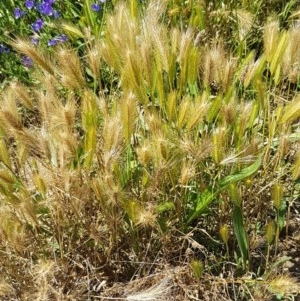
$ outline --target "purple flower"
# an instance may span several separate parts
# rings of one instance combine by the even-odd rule
[[[54,37],[52,40],[51,38],[48,42],[48,46],[51,46],[49,47],[54,46],[58,43],[58,42]]]
[[[54,0],[44,0],[44,3],[51,5],[56,1]]]
[[[68,40],[68,37],[64,34],[61,35],[57,37],[60,42],[64,42]]]
[[[91,5],[91,9],[96,12],[99,12],[100,10],[100,4],[94,3],[92,4]]]
[[[36,32],[40,31],[44,25],[44,21],[42,19],[38,19],[35,23],[33,23],[31,27],[32,27],[32,29]]]
[[[25,12],[23,11],[19,8],[15,8],[14,11],[14,15],[16,19],[18,19],[22,17],[24,14],[25,16]]]
[[[68,40],[67,36],[64,34],[60,35],[59,35],[53,38],[48,41],[48,46],[54,46],[59,43],[62,43]]]
[[[25,3],[25,7],[28,9],[32,9],[34,6],[34,1],[30,0],[26,0]]]
[[[53,9],[51,5],[53,4],[50,3],[44,2],[37,5],[37,10],[42,14],[44,14],[48,16],[52,16],[53,14]]]
[[[31,58],[27,56],[22,56],[21,59],[21,61],[24,66],[29,68],[33,66],[33,62]]]
[[[105,3],[107,1],[105,0],[99,0],[100,3]]]

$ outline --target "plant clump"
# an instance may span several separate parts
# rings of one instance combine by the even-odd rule
[[[31,61],[30,80],[25,82],[20,78],[11,80],[0,92],[0,297],[22,300],[107,300],[111,299],[136,300],[264,300],[275,298],[287,301],[300,295],[300,287],[295,266],[299,257],[299,229],[292,224],[298,218],[300,186],[299,121],[300,113],[298,32],[288,16],[267,19],[259,15],[260,3],[235,5],[229,0],[220,7],[218,3],[163,1],[94,2],[86,1],[82,7],[84,17],[78,26],[62,21],[59,25],[71,39],[59,40],[50,51],[44,45],[34,45],[26,37],[17,36],[8,43],[15,51]],[[39,12],[50,15],[51,5],[45,0],[39,7]],[[258,21],[262,22],[258,41],[254,40],[253,31]],[[35,1],[26,1],[25,6],[30,10]],[[21,10],[14,13],[20,18],[24,17]],[[107,6],[111,9],[105,13],[100,9]],[[294,248],[286,249],[286,244],[295,244]],[[229,32],[224,26],[231,20]],[[212,36],[216,28],[220,35]]]

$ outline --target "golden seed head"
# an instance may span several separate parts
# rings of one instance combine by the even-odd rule
[[[148,206],[147,208],[141,209],[138,213],[137,219],[136,221],[136,225],[142,227],[156,227],[157,223],[157,216],[154,210],[155,209],[151,207],[153,206]]]
[[[204,271],[204,266],[202,262],[200,260],[194,259],[193,261],[192,259],[191,265],[192,271],[195,278],[200,279]]]
[[[229,234],[229,230],[228,225],[224,224],[220,227],[220,228],[219,232],[222,240],[226,245],[228,242]]]
[[[277,211],[278,210],[279,210],[281,206],[283,200],[284,188],[282,184],[275,184],[272,189],[272,200],[274,205]]]
[[[145,166],[148,165],[151,159],[151,152],[149,148],[150,147],[144,146],[143,146],[139,148],[138,147],[137,152],[138,158],[141,163]]]
[[[272,220],[273,221],[271,221],[267,224],[266,231],[266,235],[267,243],[270,245],[274,242],[276,233],[276,222]]]

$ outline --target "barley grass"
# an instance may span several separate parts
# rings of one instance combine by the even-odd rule
[[[289,258],[275,257],[279,253],[280,233],[284,226],[288,210],[284,204],[300,191],[295,184],[299,177],[299,96],[295,86],[299,78],[298,35],[294,27],[281,29],[279,19],[268,20],[261,29],[260,42],[264,44],[260,51],[253,51],[253,28],[259,4],[256,0],[252,7],[246,0],[241,10],[227,5],[221,9],[215,1],[211,5],[189,1],[181,7],[174,1],[151,1],[143,8],[135,1],[116,3],[112,12],[107,15],[103,25],[103,37],[86,35],[84,55],[68,45],[58,47],[49,55],[43,50],[32,46],[24,39],[18,38],[11,43],[16,50],[29,56],[35,62],[34,82],[31,86],[15,81],[1,93],[0,116],[0,295],[23,300],[80,300],[92,297],[101,298],[101,292],[91,292],[92,279],[101,283],[132,282],[134,277],[142,279],[157,271],[167,270],[173,266],[181,266],[185,277],[194,285],[209,282],[210,289],[225,288],[227,300],[255,299],[278,295],[288,298],[299,294],[299,284],[292,276],[283,273],[281,267]],[[174,283],[168,277],[132,292],[120,289],[121,294],[103,295],[103,300],[118,297],[128,300],[162,300],[173,293]],[[223,40],[229,33],[221,30],[215,41],[210,41],[213,29],[226,25],[220,16],[233,17],[236,27],[232,38],[237,47]],[[266,249],[261,248],[261,261],[257,261],[251,241],[266,239]],[[207,38],[203,44],[196,29],[199,24],[206,30]],[[180,294],[190,294],[188,287],[178,278]],[[219,16],[220,20],[208,25],[202,12],[212,22]],[[197,289],[202,295],[194,298],[205,299],[202,286]],[[72,32],[85,32],[81,28],[71,27]],[[258,277],[254,279],[245,278],[248,272]]]

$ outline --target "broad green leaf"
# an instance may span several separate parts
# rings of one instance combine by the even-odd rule
[[[211,192],[210,190],[206,189],[205,191],[198,195],[197,202],[195,209],[189,216],[187,222],[187,224],[189,224],[195,219],[201,215],[205,210],[207,210],[210,205],[214,200],[218,192]],[[258,158],[253,164],[245,168],[238,173],[236,174],[227,176],[220,181],[221,190],[226,188],[229,184],[235,183],[246,178],[247,178],[256,172],[260,166],[261,162],[261,158]]]
[[[233,222],[234,232],[238,242],[239,247],[242,257],[244,263],[248,262],[249,256],[249,243],[248,236],[246,230],[244,226],[243,218],[243,214],[241,208],[238,206],[234,206],[233,213]]]
[[[239,172],[235,174],[226,176],[219,182],[221,189],[225,189],[229,184],[238,182],[247,178],[254,174],[259,168],[261,164],[261,157],[259,157],[253,164],[243,169]]]
[[[228,190],[230,198],[231,198],[231,200],[235,206],[240,206],[241,202],[241,198],[240,193],[237,187],[234,183],[230,183],[229,186]]]

